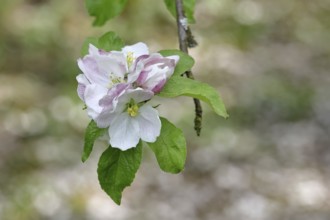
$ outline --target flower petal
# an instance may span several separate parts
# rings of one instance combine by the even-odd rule
[[[112,85],[112,79],[118,78],[123,79],[128,70],[126,63],[126,58],[124,53],[116,51],[108,52],[103,52],[92,46],[90,49],[90,53],[83,58],[78,60],[78,65],[81,70],[85,75],[88,80],[92,83],[96,83],[105,87],[108,87]]]
[[[110,111],[102,111],[94,120],[99,128],[106,128],[110,126],[110,125],[116,117],[117,115],[117,114]]]
[[[149,105],[143,105],[139,110],[139,114],[135,119],[138,121],[140,134],[141,139],[147,142],[155,142],[157,138],[160,134],[161,126],[161,122],[158,113],[158,111],[151,106]]]
[[[130,53],[134,53],[133,54],[134,59],[135,59],[140,56],[144,55],[149,54],[149,51],[147,45],[141,42],[140,42],[133,45],[127,46],[125,46],[122,50],[126,56]]]
[[[137,88],[135,89],[131,89],[127,90],[126,97],[125,96],[125,100],[127,103],[130,99],[134,99],[135,102],[138,103],[151,99],[154,95],[155,94],[151,91],[145,90],[141,88]],[[123,99],[124,101],[124,96]]]
[[[139,135],[139,127],[138,122],[131,117],[126,113],[121,113],[113,120],[110,126],[109,131],[110,140],[109,142],[112,147],[121,149],[122,151],[135,147],[138,143],[140,138]]]
[[[99,55],[99,49],[92,44],[89,44],[89,50],[88,50],[90,55]]]
[[[80,97],[80,99],[84,101],[84,93],[87,85],[91,84],[90,83],[87,79],[84,74],[79,74],[76,78],[76,79],[78,82],[77,92],[79,97]]]
[[[126,65],[126,58],[124,54],[122,52],[112,51],[107,55],[98,57],[97,61],[100,66],[100,69],[103,73],[104,71],[109,78],[111,73],[112,74],[118,77],[123,78],[124,78],[124,76],[127,72],[128,71]]]
[[[91,56],[87,55],[82,59],[78,59],[78,65],[81,70],[85,75],[88,80],[92,83],[94,83],[105,86],[109,84],[109,78],[105,73],[100,70],[99,65],[95,58]]]
[[[160,80],[157,85],[153,86],[151,90],[151,91],[155,93],[159,93],[162,89],[164,86],[166,82],[166,78],[165,78],[161,80]]]
[[[109,127],[111,123],[118,114],[118,113],[122,113],[126,106],[125,104],[119,105],[118,107],[118,101],[119,97],[125,93],[127,89],[131,87],[131,85],[129,84],[122,83],[116,85],[108,91],[107,95],[106,95],[99,101],[99,105],[103,108],[100,114],[94,119],[98,126],[99,127],[104,128]]]
[[[101,112],[103,108],[99,105],[99,101],[107,94],[108,90],[108,89],[96,84],[91,84],[86,86],[84,95],[85,101],[85,103],[87,107],[87,112],[90,118],[95,119]]]

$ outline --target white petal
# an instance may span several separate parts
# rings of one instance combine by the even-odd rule
[[[96,122],[97,126],[101,128],[105,128],[109,127],[111,123],[115,118],[118,115],[114,113],[109,111],[105,111],[107,112],[102,112],[93,120]]]
[[[147,45],[141,42],[135,44],[134,45],[126,46],[122,49],[122,50],[127,57],[128,52],[129,53],[133,53],[133,57],[136,59],[138,57],[142,55],[146,55],[150,53],[149,52]]]
[[[145,90],[141,88],[137,88],[133,90],[127,90],[127,100],[133,99],[136,103],[138,103],[151,99],[154,95],[154,93],[148,90]]]
[[[161,122],[158,115],[158,111],[153,108],[152,106],[148,105],[143,105],[139,110],[139,114],[136,118],[137,122],[138,120],[140,135],[141,139],[147,142],[155,142],[157,138],[160,134],[161,126]]]
[[[118,148],[124,151],[130,148],[136,147],[138,143],[140,138],[139,135],[139,126],[136,120],[135,120],[126,113],[121,113],[114,119],[110,125],[109,131],[110,141],[110,145],[115,148]]]
[[[154,96],[154,93],[152,91],[141,89],[143,88],[137,88],[135,89],[129,89],[124,92],[118,99],[117,105],[115,106],[115,110],[116,112],[121,111],[125,108],[127,103],[129,103],[132,98],[135,102],[135,103],[139,103],[150,99]]]
[[[79,74],[76,78],[77,82],[86,86],[86,85],[90,84],[88,80],[85,76],[84,74]]]
[[[99,53],[99,49],[92,44],[89,44],[89,54],[92,55],[98,55]]]
[[[108,90],[105,88],[96,84],[86,85],[85,94],[84,92],[85,103],[87,107],[87,112],[90,117],[94,119],[95,119],[102,110],[103,108],[99,105],[99,101],[106,95]]]

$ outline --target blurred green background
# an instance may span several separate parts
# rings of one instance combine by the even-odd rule
[[[230,117],[227,121],[217,116],[204,104],[204,125],[201,137],[196,137],[193,128],[194,113],[192,99],[180,98],[171,100],[159,99],[161,114],[183,129],[188,143],[188,155],[186,167],[183,173],[176,175],[161,172],[149,148],[145,148],[143,162],[132,187],[125,189],[121,207],[115,205],[100,188],[96,175],[97,161],[106,144],[99,140],[91,157],[84,165],[80,160],[84,130],[89,120],[83,110],[83,104],[76,95],[76,75],[80,73],[76,63],[83,40],[89,36],[99,36],[112,29],[129,44],[142,41],[148,44],[152,50],[178,48],[175,21],[166,10],[162,1],[135,0],[130,1],[124,13],[101,28],[92,27],[92,18],[88,16],[82,0],[0,0],[0,216],[0,220],[129,220],[162,220],[169,219],[192,220],[326,220],[330,219],[330,101],[330,0],[209,0],[197,1],[196,14],[197,23],[191,27],[200,47],[190,50],[197,63],[193,70],[197,79],[209,83],[220,92],[227,106]]]

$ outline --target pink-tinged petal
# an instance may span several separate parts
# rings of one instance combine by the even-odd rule
[[[99,104],[100,106],[109,108],[110,105],[112,107],[114,100],[118,100],[118,99],[127,89],[131,88],[131,84],[124,83],[123,83],[116,84],[116,85],[107,91],[109,92],[100,100]]]
[[[174,56],[164,57],[158,53],[154,53],[147,56],[144,56],[137,58],[135,66],[140,68],[135,68],[134,71],[135,76],[138,75],[135,82],[137,86],[156,93],[160,92],[166,82],[167,78],[168,78],[173,74],[175,67],[176,63],[179,59],[179,56]]]
[[[86,86],[90,84],[86,77],[82,74],[80,74],[76,77],[78,84],[77,91],[78,95],[80,98],[80,99],[84,101],[84,94],[86,87]]]
[[[125,101],[119,102],[119,99],[123,96],[128,89],[131,88],[131,85],[122,83],[123,84],[118,84],[114,87],[108,91],[107,95],[102,98],[99,103],[99,105],[103,107],[102,113],[100,114],[106,114],[115,112],[115,111],[120,113],[123,112],[126,107],[126,98]]]
[[[122,52],[114,51],[110,51],[107,56],[103,56],[106,58],[104,58],[107,65],[106,65],[105,69],[108,73],[112,73],[118,77],[120,77],[124,78],[124,76],[128,71],[127,66],[126,57]]]
[[[158,67],[160,66],[153,65],[152,69],[148,72],[148,76],[147,77],[144,81],[139,83],[140,86],[145,89],[150,90],[154,92],[160,92],[157,90],[162,89],[162,87],[165,83],[167,78],[166,74],[168,71],[168,67],[160,68]],[[156,87],[158,88],[155,88]]]
[[[174,60],[175,64],[175,65],[179,62],[180,58],[180,57],[176,55],[171,55],[173,56],[167,56],[166,58]]]
[[[77,88],[77,92],[79,97],[82,101],[85,101],[84,97],[84,93],[86,88],[86,86],[81,84],[78,84]]]
[[[131,85],[126,83],[121,83],[116,85],[108,91],[108,93],[99,101],[99,105],[103,108],[99,115],[94,119],[98,126],[98,127],[105,128],[110,126],[110,124],[118,114],[123,112],[126,106],[127,105],[119,105],[118,107],[118,99],[125,93],[127,89],[131,88]]]
[[[168,66],[169,68],[166,74],[167,78],[169,78],[173,75],[175,68],[175,67],[177,64],[180,58],[179,56],[173,55],[174,56],[169,56],[165,58],[171,59],[170,60],[170,62]]]
[[[125,75],[128,71],[126,61],[126,56],[121,52],[115,51],[109,52],[105,52],[100,50],[92,45],[90,45],[90,53],[83,58],[78,60],[78,65],[79,67],[90,82],[101,85],[105,87],[111,87],[113,84],[112,80],[123,80]]]
[[[102,85],[104,86],[109,84],[109,78],[105,73],[100,70],[98,63],[93,57],[89,56],[86,56],[82,59],[78,59],[78,65],[81,70],[89,81],[96,84]]]
[[[155,94],[160,92],[164,86],[166,82],[166,79],[162,79],[164,80],[159,81],[157,85],[150,90],[153,91]]]
[[[92,85],[87,85],[85,91],[84,95],[85,103],[87,107],[87,112],[90,118],[95,119],[102,111],[103,109],[104,108],[99,105],[99,101],[107,94],[108,90],[105,88],[96,84],[90,84]]]
[[[161,127],[161,123],[157,110],[155,110],[152,106],[148,105],[143,105],[139,110],[139,114],[136,118],[137,122],[138,120],[140,134],[139,134],[142,140],[148,142],[155,142],[157,138],[160,134]]]
[[[138,143],[140,138],[139,135],[139,127],[138,122],[131,117],[126,113],[121,113],[113,120],[110,126],[109,130],[110,142],[109,142],[112,147],[117,148],[118,148],[124,151],[131,148],[135,147]]]
[[[134,45],[126,46],[122,49],[122,51],[127,57],[127,54],[132,53],[133,53],[134,60],[140,56],[149,54],[149,51],[147,45],[141,42],[135,44]]]
[[[91,77],[102,77],[102,81],[100,81],[94,82],[107,87],[114,83],[112,83],[112,79],[119,78],[123,80],[125,75],[127,71],[126,63],[126,59],[123,54],[113,53],[108,54],[110,55],[105,56],[101,56],[95,57],[95,61],[97,66],[97,70],[93,72],[93,76],[88,76]]]
[[[127,82],[130,83],[134,83],[139,77],[141,72],[143,71],[144,67],[144,63],[140,61],[149,57],[149,55],[143,55],[139,57],[138,57],[135,62],[133,66],[131,67],[128,75],[126,76],[128,77]]]
[[[89,44],[89,50],[88,50],[90,55],[99,55],[99,49],[92,44]]]
[[[145,70],[143,71],[142,71],[136,81],[138,85],[143,85],[143,84],[147,79],[149,75],[150,71]]]

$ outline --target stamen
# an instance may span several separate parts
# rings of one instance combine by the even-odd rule
[[[127,57],[127,62],[129,68],[133,63],[134,59],[133,54],[133,52],[128,52]]]
[[[135,103],[135,105],[128,107],[127,110],[128,114],[132,117],[134,117],[138,115],[138,112],[139,108]]]
[[[114,76],[111,72],[109,77],[110,79],[109,83],[108,88],[112,88],[115,84],[126,82],[124,81],[126,80],[120,77]]]

